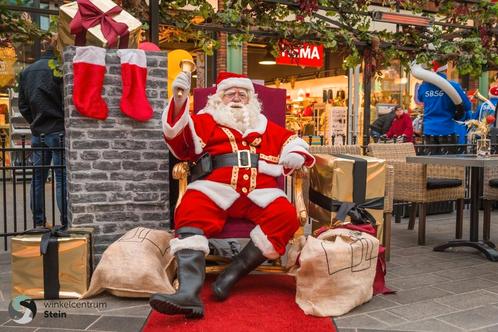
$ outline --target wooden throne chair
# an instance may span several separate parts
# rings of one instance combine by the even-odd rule
[[[283,127],[285,126],[286,97],[286,90],[282,89],[269,88],[258,84],[254,84],[255,91],[263,107],[263,114],[271,121]],[[303,174],[304,170],[297,170],[285,179],[281,176],[278,183],[283,190],[285,183],[289,183],[287,187],[292,189],[287,194],[296,208],[296,212],[301,225],[300,229],[296,232],[295,237],[303,234],[303,227],[307,220],[307,213],[303,197],[302,188]],[[249,233],[256,225],[249,220],[237,218],[229,218],[226,223],[222,232],[212,237],[217,239],[240,238],[249,238]],[[172,177],[179,181],[179,189],[178,202],[180,202],[182,197],[186,190],[188,182],[189,166],[187,162],[180,162],[173,166]],[[216,92],[216,87],[209,88],[198,88],[193,90],[194,100],[194,114],[203,109],[207,103],[208,96]],[[214,273],[221,272],[230,261],[230,259],[225,257],[208,255],[207,262],[216,262],[218,265],[209,265],[205,268],[207,273]],[[273,265],[261,265],[256,270],[264,272],[275,272],[279,273],[286,272],[284,267],[280,264],[280,260],[276,260]]]

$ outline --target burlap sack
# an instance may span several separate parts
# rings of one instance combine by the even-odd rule
[[[129,231],[106,249],[92,277],[89,289],[81,298],[87,298],[98,294],[106,290],[115,296],[130,297],[148,297],[154,293],[174,293],[173,281],[176,276],[176,264],[173,257],[169,251],[169,241],[173,238],[172,234],[166,231],[148,229],[142,227],[138,227]]]
[[[354,308],[370,300],[373,294],[373,283],[376,271],[379,242],[377,238],[365,233],[346,229],[330,229],[316,238],[309,235],[299,257],[300,266],[297,271],[296,278],[297,289],[296,294],[296,302],[306,314],[317,316],[337,316],[345,314]]]

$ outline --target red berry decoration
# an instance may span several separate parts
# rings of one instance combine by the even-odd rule
[[[495,121],[495,117],[492,115],[488,115],[486,118],[487,125],[488,124],[493,124]]]

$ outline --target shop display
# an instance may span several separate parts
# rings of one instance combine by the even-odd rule
[[[63,47],[71,45],[81,46],[90,45],[108,48],[137,48],[141,38],[141,22],[115,4],[112,0],[79,0],[78,1],[65,4],[60,7],[58,26],[58,43],[57,48],[62,53]]]
[[[79,298],[87,290],[93,266],[92,241],[92,229],[82,228],[63,230],[58,228],[50,229],[36,229],[19,236],[13,237],[11,242],[12,272],[12,296],[25,295],[33,299]]]
[[[310,171],[309,208],[309,214],[312,221],[312,231],[324,226],[328,226],[338,222],[350,222],[354,224],[370,223],[377,228],[377,237],[381,238],[383,220],[385,187],[385,160],[364,156],[315,154],[316,164]]]
[[[376,273],[379,245],[379,240],[370,234],[354,230],[338,228],[329,230],[316,237],[308,236],[299,256],[299,266],[296,272],[296,302],[306,314],[323,317],[343,315],[358,306],[370,300],[373,295],[373,286]]]
[[[108,107],[101,95],[106,69],[105,59],[106,55],[106,49],[92,46],[76,47],[76,54],[73,61],[74,79],[74,84],[73,101],[76,108],[82,115],[100,120],[105,120],[108,115]],[[153,111],[148,101],[145,93],[147,72],[146,65],[146,55],[143,50],[133,49],[122,49],[117,51],[119,57],[121,62],[122,92],[120,107],[122,112],[129,117],[138,121],[147,121],[151,119],[153,115]]]

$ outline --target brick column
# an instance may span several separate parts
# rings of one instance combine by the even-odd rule
[[[109,117],[103,121],[87,118],[80,115],[73,105],[73,71],[72,62],[75,52],[75,47],[67,47],[64,52],[64,87],[67,179],[68,185],[68,219],[71,226],[93,227],[95,231],[96,254],[99,256],[107,246],[127,231],[138,226],[153,228],[164,228],[169,225],[168,158],[168,151],[162,137],[161,114],[167,103],[167,59],[164,53],[154,52],[147,52],[147,96],[154,111],[154,118],[145,123],[137,122],[121,113],[119,104],[122,92],[120,62],[115,50],[108,50],[106,58],[107,71],[102,94],[109,108]]]

